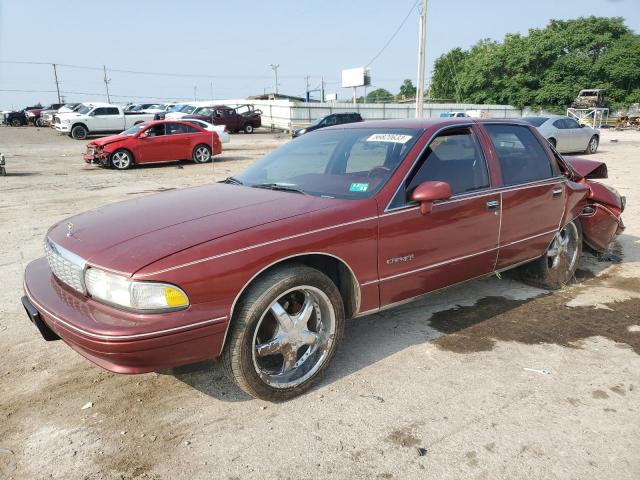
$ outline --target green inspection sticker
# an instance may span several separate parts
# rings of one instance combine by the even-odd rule
[[[352,192],[366,192],[368,188],[369,183],[352,183],[350,186],[349,191]]]

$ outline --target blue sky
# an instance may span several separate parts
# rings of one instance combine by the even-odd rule
[[[126,70],[208,75],[216,78],[153,76],[111,72],[110,92],[123,102],[130,96],[139,96],[193,99],[195,86],[197,98],[236,98],[274,90],[274,78],[269,63],[278,63],[280,92],[303,96],[306,75],[310,75],[311,88],[318,86],[323,75],[327,82],[327,92],[337,92],[340,98],[349,98],[350,92],[339,87],[341,69],[366,65],[384,45],[410,9],[415,0],[356,0],[342,1],[266,0],[225,1],[183,0],[128,0],[88,1],[0,0],[0,60],[46,62]],[[468,47],[481,38],[502,39],[506,32],[526,32],[529,28],[542,27],[552,18],[574,18],[578,16],[622,16],[634,31],[640,32],[640,0],[429,0],[427,32],[427,64],[429,71],[436,57],[454,47]],[[371,65],[373,84],[396,93],[404,78],[416,79],[418,14],[416,9],[389,47]],[[16,65],[0,63],[0,89],[51,90],[55,88],[51,65]],[[101,71],[60,67],[58,71],[63,90],[88,94],[66,94],[67,100],[105,100]],[[0,91],[0,108],[19,107],[39,101],[47,103],[57,100],[55,93],[21,93]]]

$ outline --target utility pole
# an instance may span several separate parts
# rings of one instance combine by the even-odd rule
[[[425,73],[426,29],[427,0],[422,0],[422,2],[419,20],[419,37],[418,60],[418,75],[416,97],[416,118],[422,118],[424,114],[424,95]]]
[[[197,85],[194,85],[194,101],[197,101]]]
[[[52,64],[56,86],[58,101],[58,103],[62,103],[59,86],[59,82],[57,74],[57,66],[55,63]]]
[[[306,76],[304,77],[305,81],[305,102],[309,103],[310,99],[309,84],[310,76]]]
[[[211,100],[215,99],[214,98],[213,91],[213,84],[214,83],[210,82],[210,90]]]
[[[325,103],[325,86],[324,77],[321,77],[321,102]]]
[[[111,103],[109,91],[109,84],[111,80],[107,78],[106,66],[103,65],[104,79],[106,90],[107,99],[108,103]]]
[[[277,97],[279,92],[278,89],[278,69],[280,65],[278,64],[271,64],[269,65],[274,72],[275,74],[275,93]]]

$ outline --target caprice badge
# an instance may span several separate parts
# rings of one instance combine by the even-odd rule
[[[73,223],[69,222],[67,224],[67,231],[66,235],[67,237],[71,237],[73,234],[73,230],[74,226]]]
[[[397,257],[393,257],[386,260],[386,264],[390,265],[405,262],[407,262],[415,259],[415,255],[414,253],[403,256]]]

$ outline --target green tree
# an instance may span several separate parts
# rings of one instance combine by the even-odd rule
[[[378,88],[370,92],[366,95],[366,101],[369,103],[384,102],[388,102],[393,101],[394,97],[388,90],[382,88]]]
[[[403,100],[408,99],[412,99],[416,97],[416,88],[410,79],[405,79],[399,90],[399,95],[398,93],[397,98]]]
[[[529,30],[527,35],[507,34],[501,43],[489,40],[482,40],[468,50],[454,49],[436,59],[432,81],[433,96],[441,98],[450,98],[471,103],[495,103],[560,109],[570,104],[581,88],[605,88],[612,103],[628,103],[640,97],[640,36],[632,33],[621,18],[588,17],[571,20],[551,20],[545,28]]]

